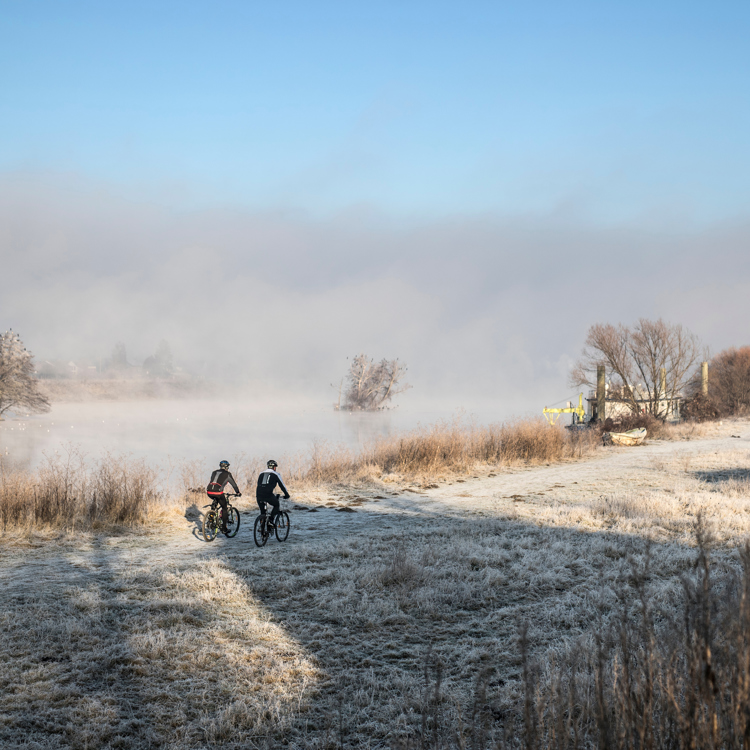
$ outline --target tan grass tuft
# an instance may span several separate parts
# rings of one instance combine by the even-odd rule
[[[65,528],[131,525],[144,522],[150,511],[160,500],[161,495],[157,480],[157,472],[144,461],[121,456],[106,455],[91,466],[86,463],[82,454],[76,448],[70,448],[63,456],[48,457],[36,472],[14,467],[0,459],[0,522],[3,528],[10,526],[32,528],[49,526]]]

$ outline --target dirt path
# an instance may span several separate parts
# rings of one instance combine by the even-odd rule
[[[430,498],[459,511],[486,510],[501,510],[520,503],[573,503],[586,501],[592,498],[638,488],[654,488],[664,483],[659,474],[664,463],[701,455],[746,449],[750,451],[750,425],[744,425],[744,436],[733,438],[737,433],[736,426],[720,437],[681,442],[655,441],[634,448],[614,447],[603,449],[588,460],[519,469],[509,469],[494,477],[468,479],[462,483],[429,491]]]

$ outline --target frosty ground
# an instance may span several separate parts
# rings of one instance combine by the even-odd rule
[[[750,421],[712,426],[695,439],[652,442],[637,448],[607,448],[583,460],[527,468],[481,469],[464,477],[415,484],[391,483],[294,494],[291,505],[292,533],[283,545],[272,539],[260,550],[252,542],[253,504],[245,502],[239,536],[206,544],[199,533],[202,498],[196,495],[184,510],[141,531],[112,534],[7,533],[0,554],[0,642],[5,659],[0,678],[0,743],[3,747],[90,748],[389,747],[420,732],[426,687],[433,690],[439,672],[446,726],[469,722],[478,678],[486,679],[494,726],[513,721],[520,691],[519,627],[528,623],[530,647],[537,658],[551,660],[610,614],[627,568],[643,560],[650,539],[651,593],[657,605],[668,611],[695,559],[692,527],[700,513],[714,532],[716,559],[732,566],[750,531]]]

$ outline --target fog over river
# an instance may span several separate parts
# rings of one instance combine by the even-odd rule
[[[14,463],[35,467],[48,456],[63,452],[71,446],[79,448],[93,460],[107,452],[146,458],[152,464],[205,459],[207,471],[222,459],[237,461],[240,457],[282,460],[286,456],[308,455],[316,441],[355,448],[380,437],[457,418],[485,423],[508,418],[507,406],[487,406],[474,410],[440,410],[428,406],[396,409],[374,413],[340,412],[311,399],[245,401],[191,400],[97,401],[81,403],[55,403],[48,414],[27,416],[6,415],[6,421],[0,421],[0,454]]]

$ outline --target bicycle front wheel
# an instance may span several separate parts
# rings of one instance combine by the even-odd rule
[[[278,541],[282,542],[286,540],[289,534],[290,528],[290,519],[288,513],[285,511],[280,511],[276,518],[276,523],[275,534]]]
[[[218,518],[215,511],[211,510],[204,517],[202,531],[205,542],[211,542],[216,538],[218,531]]]
[[[227,531],[224,532],[226,537],[231,538],[237,534],[240,526],[240,515],[238,510],[233,507],[228,508]]]
[[[256,546],[260,547],[264,546],[268,538],[268,534],[264,515],[259,515],[255,520],[253,533]]]

